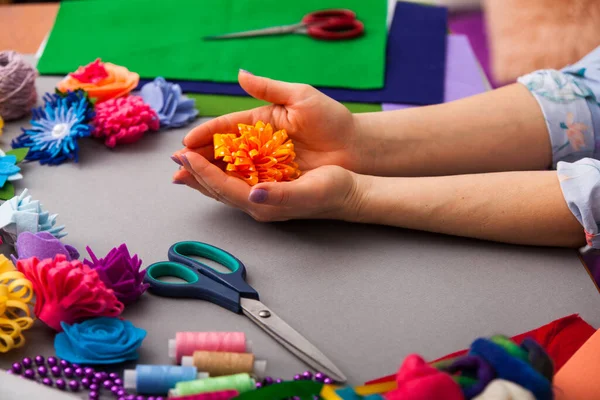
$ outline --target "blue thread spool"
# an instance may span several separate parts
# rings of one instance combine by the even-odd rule
[[[167,394],[178,382],[189,381],[208,378],[208,374],[203,372],[198,373],[196,367],[186,366],[162,365],[137,365],[135,370],[124,370],[124,383],[125,389],[130,389],[135,390],[138,394],[157,395]]]

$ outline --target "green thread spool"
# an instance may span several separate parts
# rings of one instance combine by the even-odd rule
[[[183,381],[176,384],[172,394],[178,396],[183,396],[227,390],[236,390],[241,394],[255,389],[255,380],[246,373],[242,373],[238,374],[190,381]]]

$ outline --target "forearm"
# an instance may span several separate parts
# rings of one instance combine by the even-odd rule
[[[552,152],[544,117],[535,99],[523,85],[516,84],[475,96],[446,104],[388,112],[355,114],[360,139],[359,152],[362,163],[360,173],[383,176],[427,176],[520,170],[542,170],[551,166]]]
[[[582,227],[567,207],[555,171],[538,171],[534,172],[510,172],[442,177],[408,178],[387,178],[358,175],[355,202],[345,219],[356,222],[380,224],[494,241],[531,245],[576,247],[586,244]]]

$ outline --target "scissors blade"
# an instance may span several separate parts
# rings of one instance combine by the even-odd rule
[[[236,32],[227,34],[211,36],[204,37],[205,40],[214,40],[236,38],[251,37],[283,34],[290,33],[300,30],[306,27],[304,23],[297,24],[267,28],[240,32]]]
[[[315,369],[323,372],[337,382],[344,383],[347,379],[341,371],[319,350],[300,334],[286,323],[261,302],[257,300],[245,298],[241,298],[241,306],[244,314],[270,335],[293,354]]]

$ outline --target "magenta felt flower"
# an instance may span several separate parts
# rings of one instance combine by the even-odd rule
[[[91,261],[84,259],[83,264],[97,271],[100,278],[108,288],[112,289],[117,299],[126,305],[135,301],[148,288],[148,284],[142,283],[145,276],[145,270],[140,270],[142,260],[137,255],[131,256],[126,245],[123,244],[118,247],[114,248],[103,258],[97,258],[88,245],[86,249],[90,255]]]
[[[96,113],[93,122],[94,127],[93,136],[99,138],[104,138],[106,146],[113,148],[118,144],[126,144],[133,143],[141,139],[144,134],[148,131],[157,131],[160,127],[160,123],[159,118],[156,112],[138,96],[127,96],[111,99],[97,104],[95,110]]]

